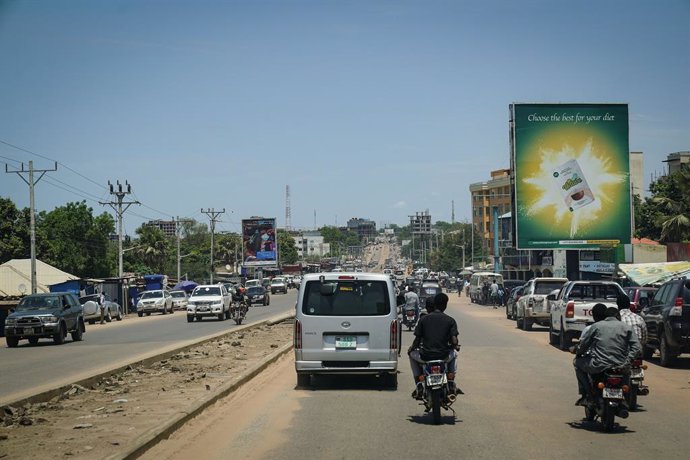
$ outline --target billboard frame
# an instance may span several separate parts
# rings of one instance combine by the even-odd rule
[[[630,182],[629,117],[628,103],[554,103],[516,102],[509,105],[510,177],[512,191],[513,245],[519,250],[588,249],[629,244],[633,235],[634,220]],[[590,188],[586,177],[594,178],[595,186]],[[610,183],[603,183],[602,177],[611,177]],[[600,175],[603,167],[593,168],[593,164],[607,166]],[[621,218],[629,225],[621,225]],[[565,178],[577,178],[573,182]]]
[[[276,218],[253,217],[241,220],[242,254],[242,265],[245,267],[261,267],[278,266],[278,254],[279,254]],[[266,249],[267,245],[274,249]]]

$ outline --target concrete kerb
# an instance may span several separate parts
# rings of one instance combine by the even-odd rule
[[[53,398],[62,394],[72,388],[72,385],[80,385],[86,387],[96,383],[103,378],[122,372],[131,367],[138,366],[145,366],[150,364],[170,357],[199,345],[203,344],[234,333],[266,325],[273,325],[287,320],[295,316],[292,312],[287,314],[283,314],[255,323],[245,325],[226,331],[219,332],[202,338],[182,346],[176,346],[170,347],[161,352],[156,352],[150,356],[115,366],[107,370],[79,380],[65,384],[59,386],[27,397],[1,404],[0,409],[10,406],[19,407],[28,403],[33,404],[50,401]]]
[[[198,415],[206,408],[220,399],[228,395],[263,371],[268,366],[290,351],[294,345],[289,342],[276,351],[235,379],[224,384],[212,394],[197,400],[187,412],[183,412],[165,424],[151,429],[139,436],[125,452],[121,452],[108,457],[107,460],[126,460],[138,458],[161,441],[167,438],[181,427],[188,421]]]

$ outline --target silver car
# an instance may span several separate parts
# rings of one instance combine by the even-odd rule
[[[145,314],[149,317],[152,312],[161,312],[162,314],[173,313],[174,311],[172,305],[172,298],[168,290],[153,290],[149,291],[144,291],[141,295],[137,304],[137,313],[140,318]]]
[[[180,310],[186,310],[188,303],[188,298],[186,292],[181,290],[175,290],[170,292],[171,297],[172,299],[172,303],[173,309]]]
[[[393,283],[388,275],[369,273],[341,272],[305,275],[300,287],[296,313],[294,334],[295,362],[298,386],[309,386],[310,376],[316,374],[377,374],[386,378],[386,383],[393,387],[397,386],[398,353],[400,345],[399,324]]]

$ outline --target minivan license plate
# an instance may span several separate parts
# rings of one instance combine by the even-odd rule
[[[335,347],[338,349],[356,349],[356,337],[352,336],[342,336],[335,338]]]

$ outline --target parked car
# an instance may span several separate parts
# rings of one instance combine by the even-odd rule
[[[15,309],[5,320],[5,333],[6,343],[9,348],[17,347],[20,340],[24,339],[28,340],[30,344],[35,345],[40,338],[51,338],[56,345],[64,344],[67,333],[70,333],[73,341],[81,341],[85,332],[85,324],[83,316],[83,309],[76,294],[65,292],[56,292],[58,293],[34,294],[28,295],[20,300]]]
[[[96,321],[100,321],[101,315],[99,301],[99,294],[91,294],[79,298],[79,302],[81,303],[83,308],[84,320],[91,324],[95,324]],[[108,294],[104,294],[105,298],[105,305],[104,320],[107,322],[111,322],[114,317],[117,321],[121,321],[123,317],[122,307],[115,302],[113,302]]]
[[[137,313],[140,318],[145,314],[149,317],[152,312],[161,312],[162,314],[173,313],[174,311],[172,305],[172,298],[169,291],[164,289],[165,290],[151,290],[142,292],[137,305]]]
[[[261,286],[261,280],[255,279],[250,279],[252,280],[247,280],[245,283],[245,287],[248,288],[256,286]]]
[[[270,305],[270,298],[269,291],[267,291],[265,287],[261,286],[248,287],[245,294],[248,299],[250,305],[259,304],[266,306]]]
[[[545,326],[549,325],[551,318],[546,297],[550,293],[555,289],[559,289],[569,280],[566,278],[545,278],[533,278],[526,283],[522,295],[517,303],[516,315],[517,327],[526,331],[531,330],[533,324],[536,323]]]
[[[505,304],[506,314],[507,319],[515,320],[517,313],[517,302],[522,295],[525,286],[524,284],[520,286],[512,289]]]
[[[186,292],[181,290],[175,290],[170,292],[170,294],[172,299],[172,303],[173,309],[182,310],[186,310],[188,303],[188,297]]]
[[[200,285],[195,288],[188,300],[187,311],[187,321],[192,323],[195,319],[200,322],[204,317],[215,317],[220,321],[230,318],[231,298],[231,294],[222,283],[215,285]]]
[[[271,280],[270,289],[271,294],[275,294],[277,292],[281,292],[287,294],[288,290],[287,282],[286,282],[285,278],[280,277],[276,277]]]
[[[617,297],[624,292],[618,283],[611,281],[592,281],[582,280],[568,282],[555,294],[550,294],[547,300],[551,301],[549,332],[549,342],[553,345],[559,345],[562,350],[567,350],[575,339],[579,338],[586,325],[593,323],[592,309],[595,304],[602,303],[609,307],[617,307]]]
[[[655,287],[628,287],[623,289],[630,299],[631,305],[630,309],[634,312],[639,313],[641,309],[649,305],[654,295],[659,289]]]
[[[672,366],[678,356],[682,353],[690,353],[690,280],[684,277],[671,280],[663,284],[655,294],[648,306],[641,309],[640,314],[646,323],[648,334],[648,340],[644,352],[644,358],[650,359],[655,350],[659,349],[660,364],[665,367]]]

